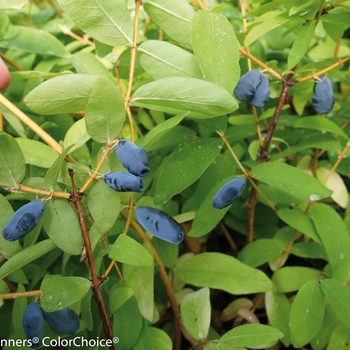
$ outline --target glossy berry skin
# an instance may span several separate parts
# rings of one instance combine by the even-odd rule
[[[268,101],[270,93],[269,85],[269,81],[267,77],[263,75],[261,75],[261,80],[256,89],[254,96],[251,98],[250,103],[254,106],[260,108],[264,107],[265,103]]]
[[[315,111],[319,114],[325,114],[329,113],[332,109],[334,105],[335,101],[333,94],[333,82],[329,78],[325,77],[320,77],[323,78],[321,82],[316,82],[314,86],[314,94],[312,100],[312,104]]]
[[[26,336],[28,340],[32,343],[28,345],[32,347],[32,348],[36,348],[40,346],[42,342],[42,333],[44,325],[44,321],[42,311],[38,304],[35,302],[31,302],[27,307],[23,315],[22,322],[22,326]]]
[[[259,70],[257,69],[253,69],[245,74],[241,76],[241,77],[234,91],[235,94],[238,99],[242,101],[247,100],[248,100],[253,97],[257,88],[261,81],[261,74]]]
[[[11,219],[7,222],[2,232],[4,238],[9,241],[14,241],[22,237],[28,233],[37,226],[41,219],[43,215],[45,208],[45,203],[41,201],[35,200],[23,206],[15,212]]]
[[[171,217],[162,211],[158,209],[146,206],[141,206],[136,209],[136,218],[138,222],[142,225],[144,229],[152,234],[157,237],[163,240],[174,244],[178,244],[182,242],[184,238],[184,232],[179,224]]]
[[[78,315],[72,310],[68,308],[64,308],[64,309],[52,312],[46,312],[42,309],[43,316],[45,320],[48,324],[56,333],[61,334],[67,334],[74,335],[79,328],[80,322]]]
[[[116,191],[123,192],[142,192],[144,187],[144,183],[141,177],[139,177],[127,172],[113,172],[104,175],[104,180],[107,185],[111,188]]]
[[[214,197],[212,201],[212,206],[216,209],[223,209],[231,204],[240,197],[246,186],[246,179],[244,178],[238,177],[229,181],[221,187],[221,188]]]
[[[141,148],[137,146],[133,143],[127,140],[121,140],[118,144],[116,150],[116,154],[118,158],[122,164],[128,171],[130,173],[137,176],[145,176],[150,172],[148,167],[149,163],[147,154],[145,149]]]

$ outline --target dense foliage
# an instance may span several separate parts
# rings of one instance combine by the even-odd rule
[[[171,0],[83,0],[4,0],[0,1],[0,145],[0,273],[0,341],[3,349],[14,349],[13,340],[31,340],[24,345],[76,348],[69,340],[86,339],[85,349],[149,350],[279,348],[347,350],[350,339],[350,217],[348,188],[350,175],[350,99],[350,1],[337,0],[239,0]]]

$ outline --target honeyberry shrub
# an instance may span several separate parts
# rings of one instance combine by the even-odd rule
[[[45,201],[44,215],[25,236],[11,242],[0,235],[1,283],[0,336],[4,350],[14,348],[8,340],[25,339],[22,319],[28,304],[35,301],[45,313],[71,308],[80,318],[76,334],[59,335],[44,322],[41,338],[66,340],[79,336],[87,340],[110,339],[114,349],[210,349],[281,348],[344,349],[350,336],[350,292],[348,287],[350,259],[348,184],[350,175],[349,150],[349,41],[350,1],[223,1],[147,0],[142,3],[122,0],[69,0],[49,1],[3,0],[0,5],[0,54],[11,73],[11,85],[5,65],[1,64],[0,122],[0,226],[2,231],[18,209],[35,200]],[[143,192],[119,192],[108,186],[104,179],[116,179],[114,172],[127,172],[114,152],[120,140],[128,140],[147,151],[150,172],[143,176]],[[256,68],[262,74],[245,101],[239,101],[233,93],[241,76]],[[237,177],[246,178],[247,186],[236,190],[242,195],[227,206],[223,206],[221,188]],[[139,209],[141,223],[152,231],[161,212],[162,226],[171,228],[153,238],[138,224],[135,212]],[[186,235],[183,243],[174,244],[166,240],[178,221]],[[213,198],[221,200],[216,209],[212,206]],[[91,342],[87,349],[104,348]],[[327,78],[326,88],[315,87]],[[266,89],[270,89],[269,98],[265,103]],[[68,350],[75,347],[62,342]]]

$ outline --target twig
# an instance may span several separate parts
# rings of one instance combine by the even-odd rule
[[[346,62],[350,60],[350,56],[348,56],[342,59],[330,66],[320,71],[313,73],[310,74],[298,80],[298,83],[313,79],[317,76],[320,76],[332,70],[333,69],[342,65]]]
[[[247,25],[247,21],[245,17],[244,17],[246,13],[245,8],[245,2],[244,0],[240,0],[240,5],[242,17],[243,25],[243,30],[244,36],[247,36],[248,32]],[[251,58],[248,57],[247,62],[249,71],[252,70],[252,65]],[[246,46],[246,50],[250,55],[250,50],[249,45],[247,48]]]
[[[268,132],[264,140],[264,143],[259,153],[260,161],[263,159],[267,159],[268,157],[268,153],[269,149],[275,129],[276,127],[280,116],[287,97],[288,92],[291,86],[295,83],[292,79],[293,75],[290,74],[287,79],[283,79],[283,86],[281,94],[277,104],[276,109],[273,116],[271,124],[270,124]]]
[[[321,0],[321,5],[316,18],[316,23],[318,23],[322,14],[325,1],[326,0]]]
[[[20,110],[1,94],[0,95],[0,103],[7,109],[11,112],[20,120],[39,136],[39,137],[59,154],[63,153],[63,148],[47,133],[38,125],[31,119]],[[73,164],[77,162],[68,154],[65,159]]]
[[[80,192],[85,193],[88,188],[96,178],[96,177],[108,155],[111,149],[111,145],[107,144],[102,155],[101,159],[100,159],[98,164],[91,174],[88,179],[85,183],[80,190]]]
[[[26,298],[36,296],[40,296],[42,295],[42,291],[40,290],[34,290],[36,291],[20,292],[4,294],[0,294],[0,298],[4,300],[9,299]]]
[[[239,46],[239,51],[245,56],[249,58],[254,62],[260,67],[261,67],[267,71],[272,75],[276,77],[278,80],[282,81],[282,76],[273,69],[258,59],[250,53],[247,50],[240,47]]]
[[[102,279],[99,279],[97,275],[96,270],[88,229],[85,222],[82,208],[81,204],[81,200],[83,197],[83,193],[77,192],[74,179],[74,173],[72,169],[68,169],[72,184],[72,190],[71,194],[70,201],[75,205],[83,238],[89,267],[91,275],[92,281],[91,287],[94,295],[95,300],[97,304],[105,335],[106,339],[112,339],[113,335],[111,323],[108,315],[108,311],[103,297],[100,288],[100,284],[102,283]],[[115,349],[111,345],[110,350]]]

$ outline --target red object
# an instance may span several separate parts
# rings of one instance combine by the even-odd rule
[[[2,90],[8,87],[11,81],[11,76],[9,71],[7,67],[1,58],[0,59],[0,90]]]

